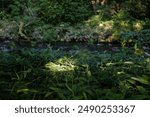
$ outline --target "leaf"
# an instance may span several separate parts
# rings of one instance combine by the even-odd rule
[[[66,84],[65,85],[70,92],[74,95],[74,91]]]
[[[24,93],[27,92],[37,93],[38,91],[34,89],[30,89],[26,88],[25,89],[21,89],[17,90],[17,93],[24,92]]]
[[[145,93],[146,91],[146,89],[142,86],[137,86],[137,90],[142,93]]]
[[[59,92],[59,88],[51,87],[50,89],[56,92]]]
[[[87,94],[84,92],[83,91],[83,96],[86,101],[88,98]]]
[[[142,84],[144,84],[150,86],[150,82],[143,76],[144,77],[137,77],[139,78],[133,77],[131,77],[131,79],[136,81]]]
[[[47,92],[45,96],[44,97],[46,98],[53,94],[53,92]]]

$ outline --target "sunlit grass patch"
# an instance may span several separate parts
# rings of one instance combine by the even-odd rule
[[[58,72],[69,71],[73,71],[75,67],[76,66],[71,63],[71,60],[68,59],[67,61],[63,61],[65,60],[62,58],[60,59],[56,60],[58,61],[53,62],[49,62],[44,66],[47,68],[51,71]]]

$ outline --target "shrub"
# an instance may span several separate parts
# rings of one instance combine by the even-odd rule
[[[49,23],[56,24],[59,22],[73,22],[71,23],[79,22],[84,20],[91,15],[92,10],[91,10],[90,6],[90,2],[87,0],[64,0],[63,2],[58,0],[59,1],[51,0],[52,1],[45,0],[41,0],[37,2],[36,1],[36,5],[38,8],[38,14],[40,18],[44,20],[44,21]]]
[[[120,41],[125,44],[130,42],[134,42],[134,43],[138,44],[139,47],[145,44],[145,45],[149,45],[150,43],[150,38],[149,40],[150,34],[150,30],[148,29],[144,29],[146,30],[142,30],[137,32],[132,31],[126,32],[120,34]]]

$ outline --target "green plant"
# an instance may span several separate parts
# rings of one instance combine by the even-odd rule
[[[48,50],[22,49],[10,53],[8,52],[0,52],[0,80],[1,78],[0,85],[1,92],[0,97],[2,99],[149,99],[150,97],[149,93],[150,89],[149,84],[150,81],[149,76],[149,60],[142,57],[136,55],[132,52],[129,53],[130,50],[121,50],[115,53],[109,52],[108,53],[102,52],[91,52],[87,50],[82,50],[78,49],[74,53],[72,49],[68,52],[62,51]]]
[[[51,1],[45,0],[41,0],[37,2],[36,3],[35,7],[36,5],[38,8],[38,14],[45,22],[55,24],[62,22],[71,22],[73,23],[82,21],[88,17],[88,16],[91,15],[91,11],[92,13],[90,6],[90,2],[88,0],[84,1],[86,0],[71,0],[67,1],[69,0],[64,0],[63,2],[52,0]]]
[[[146,45],[150,43],[149,39],[150,35],[150,30],[148,29],[144,29],[146,30],[142,30],[137,32],[132,31],[126,32],[120,34],[120,39],[123,44],[130,43],[128,42],[133,42],[137,45],[135,46],[141,47],[142,45]]]

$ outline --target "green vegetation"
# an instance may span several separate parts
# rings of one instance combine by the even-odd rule
[[[75,51],[71,50],[67,52],[62,51],[46,50],[38,51],[40,50],[30,50],[17,50],[11,54],[6,52],[1,52],[0,55],[1,56],[0,63],[0,75],[1,79],[0,83],[1,93],[0,95],[1,99],[150,99],[150,78],[149,80],[150,72],[150,59],[145,59],[131,52],[127,53],[132,50],[121,50],[115,53],[109,52],[90,52],[86,50],[77,50]]]
[[[81,0],[10,0],[1,0],[0,3],[0,79],[0,99],[150,99],[150,30],[150,7],[150,0]]]

